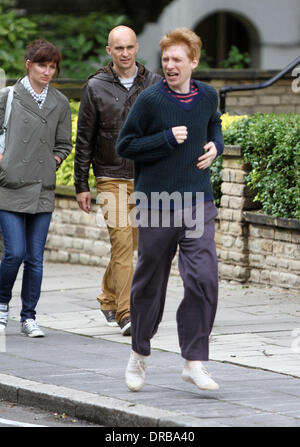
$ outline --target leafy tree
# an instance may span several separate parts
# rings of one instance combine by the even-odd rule
[[[116,26],[122,24],[128,24],[128,19],[124,16],[99,13],[91,13],[81,17],[64,14],[55,14],[33,15],[29,18],[39,25],[39,37],[49,40],[59,48],[62,54],[62,64],[61,77],[70,78],[79,78],[84,79],[94,72],[102,64],[107,62],[107,56],[105,48],[109,31]]]
[[[24,57],[26,45],[33,39],[36,34],[37,25],[29,19],[21,15],[20,11],[11,9],[12,2],[5,0],[1,0],[0,5],[0,66],[6,73],[6,77],[17,77],[24,72]]]
[[[132,27],[133,27],[137,34],[141,33],[145,24],[151,22],[155,22],[163,10],[172,0],[143,0],[142,2],[139,0],[65,0],[48,0],[44,2],[40,0],[18,0],[18,7],[27,9],[28,14],[42,13],[43,14],[52,14],[53,12],[61,14],[71,14],[79,16],[86,15],[92,11],[95,12],[100,12],[103,14],[110,14],[125,15],[130,18]]]

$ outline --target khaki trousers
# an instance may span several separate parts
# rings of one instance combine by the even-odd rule
[[[116,318],[117,324],[126,317],[130,316],[130,292],[133,274],[133,255],[134,251],[137,247],[137,228],[131,226],[128,220],[128,213],[134,208],[134,204],[128,204],[128,197],[134,192],[134,186],[133,181],[125,180],[100,178],[96,179],[97,183],[98,202],[102,210],[109,234],[111,246],[111,257],[102,280],[102,293],[96,298],[100,303],[101,310],[116,310]]]

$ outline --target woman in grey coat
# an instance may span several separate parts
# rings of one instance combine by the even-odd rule
[[[10,117],[7,124],[4,153],[0,154],[0,228],[4,245],[4,254],[0,266],[0,328],[6,328],[12,291],[21,263],[24,262],[21,296],[22,303],[21,316],[21,332],[30,337],[40,337],[45,335],[35,321],[35,309],[39,299],[42,279],[44,250],[55,199],[56,169],[72,150],[71,110],[67,98],[49,84],[54,74],[59,72],[61,57],[59,51],[50,42],[37,40],[28,45],[25,57],[26,62],[27,76],[18,80],[14,87]],[[7,89],[1,89],[0,94],[0,124],[3,124],[8,94]]]

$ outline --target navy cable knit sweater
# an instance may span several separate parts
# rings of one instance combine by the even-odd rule
[[[193,107],[189,110],[185,110],[176,103],[171,96],[164,92],[163,80],[149,87],[141,93],[132,107],[128,116],[121,130],[117,143],[117,152],[121,157],[135,160],[135,190],[146,194],[150,203],[152,191],[160,193],[165,191],[171,194],[177,191],[183,196],[185,192],[192,193],[193,200],[196,200],[196,192],[204,192],[204,200],[213,200],[213,193],[210,181],[210,174],[209,169],[199,170],[197,166],[198,157],[204,153],[203,146],[210,141],[214,141],[218,151],[218,156],[222,152],[224,146],[221,125],[220,115],[217,111],[218,99],[217,92],[213,87],[198,81],[194,81],[199,88],[199,100],[195,101]],[[188,139],[183,144],[171,144],[167,134],[171,127],[187,125],[188,133]]]

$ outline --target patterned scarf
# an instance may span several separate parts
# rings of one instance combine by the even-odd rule
[[[28,90],[31,95],[35,101],[38,105],[39,108],[41,109],[46,99],[48,91],[48,85],[46,85],[46,86],[40,94],[36,93],[32,87],[30,83],[29,78],[30,77],[26,76],[21,80],[21,82],[27,91]]]

